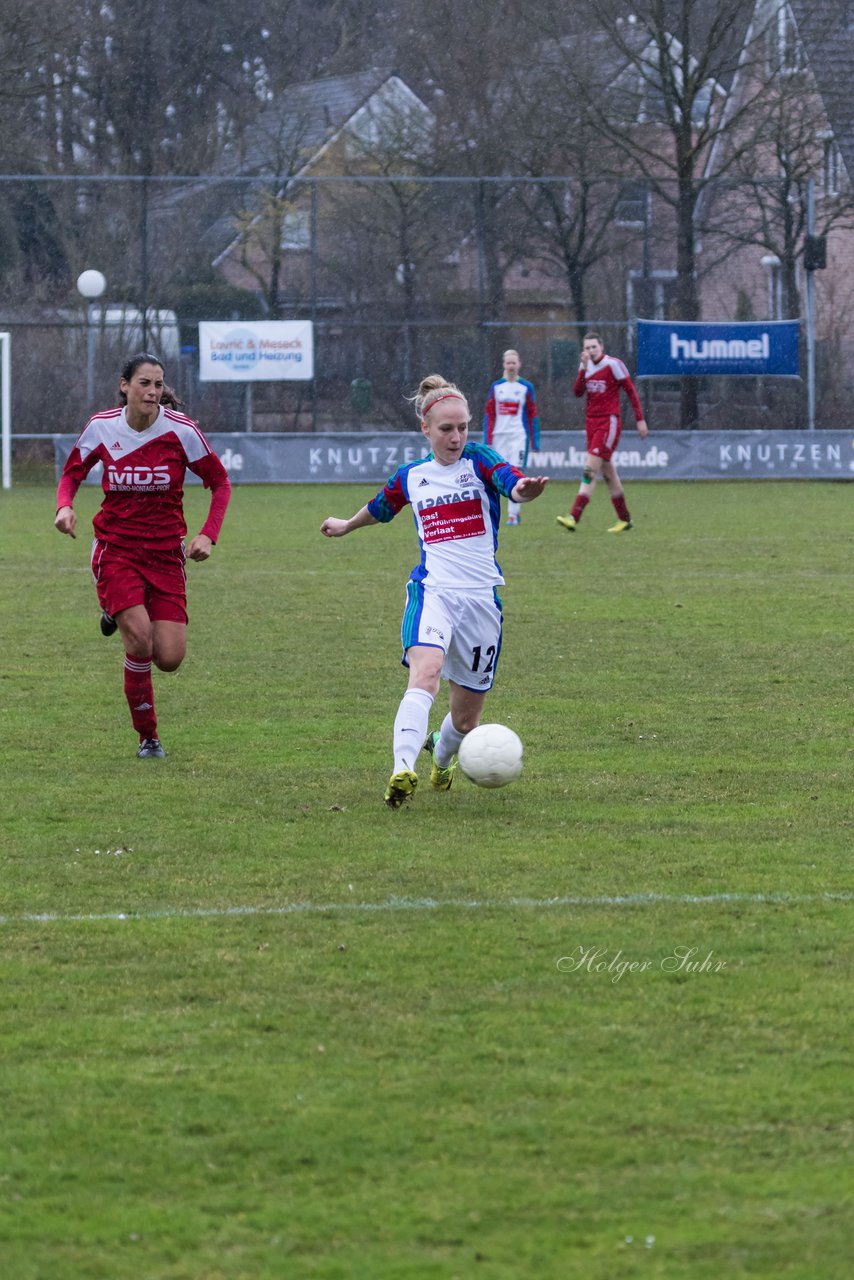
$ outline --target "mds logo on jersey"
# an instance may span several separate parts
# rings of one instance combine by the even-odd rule
[[[146,490],[168,488],[170,483],[169,469],[167,465],[157,465],[152,467],[140,465],[117,466],[111,463],[106,470],[110,489],[127,490]]]

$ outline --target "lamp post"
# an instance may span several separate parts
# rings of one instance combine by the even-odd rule
[[[814,237],[815,191],[815,181],[811,178],[807,180],[806,201],[806,243],[805,248],[806,290],[806,337],[807,359],[807,426],[810,431],[815,429],[816,394],[815,389],[815,283],[814,272],[819,263],[813,260],[811,250]],[[823,266],[827,263],[822,260],[819,265]]]
[[[95,344],[94,311],[93,302],[105,292],[107,282],[105,276],[97,269],[87,269],[78,276],[76,283],[78,291],[87,303],[87,408],[91,408],[94,397],[94,362]]]
[[[772,322],[777,320],[780,315],[781,284],[780,275],[781,260],[775,253],[767,253],[760,258],[760,264],[767,273],[768,292],[767,309],[767,319]],[[767,408],[766,399],[766,385],[764,377],[760,376],[756,382],[756,388],[758,403],[761,408]]]
[[[760,265],[768,271],[768,320],[776,320],[778,316],[778,308],[777,304],[779,288],[779,278],[778,271],[781,265],[781,259],[775,254],[766,254],[761,257]]]

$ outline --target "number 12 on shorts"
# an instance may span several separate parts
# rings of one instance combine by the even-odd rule
[[[491,673],[493,669],[495,657],[495,645],[488,646],[484,654],[481,646],[473,646],[472,654],[473,658],[471,669],[475,673],[482,669],[485,674]],[[486,659],[486,664],[481,669],[481,663],[484,655]]]

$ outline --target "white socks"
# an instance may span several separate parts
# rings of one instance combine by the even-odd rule
[[[453,757],[458,751],[461,741],[465,735],[454,728],[451,715],[449,712],[443,721],[434,753],[434,759],[437,765],[442,768],[447,768]]]
[[[427,736],[430,712],[434,700],[433,695],[423,689],[414,688],[406,691],[401,701],[395,718],[393,735],[394,773],[403,770],[414,771],[418,754],[422,748]]]

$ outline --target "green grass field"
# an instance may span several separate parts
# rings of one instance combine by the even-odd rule
[[[121,645],[101,637],[87,559],[96,492],[81,493],[77,542],[54,533],[52,490],[34,485],[0,495],[2,1002],[0,1261],[4,1280],[221,1280],[318,1277],[364,1280],[622,1280],[626,1278],[832,1280],[850,1275],[852,879],[851,599],[852,489],[842,483],[631,484],[634,533],[610,538],[611,506],[599,491],[575,536],[555,526],[575,487],[555,486],[501,537],[506,631],[499,678],[485,717],[514,727],[527,746],[524,778],[505,790],[483,792],[461,779],[447,795],[430,792],[427,768],[411,806],[397,813],[383,807],[393,715],[405,683],[398,642],[404,582],[417,553],[410,517],[330,543],[317,532],[326,514],[351,515],[374,488],[238,488],[213,560],[190,568],[189,656],[178,674],[155,677],[165,761],[138,762],[121,686]],[[188,494],[190,525],[200,525],[206,495]]]

